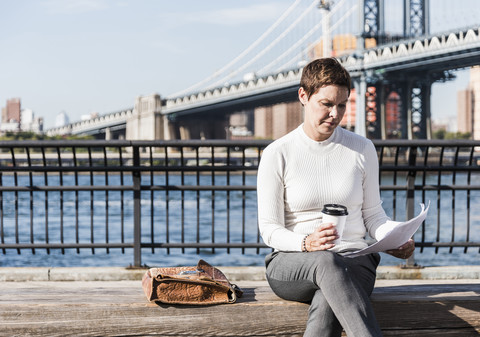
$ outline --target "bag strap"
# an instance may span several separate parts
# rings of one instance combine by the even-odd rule
[[[243,291],[235,284],[233,284],[231,285],[235,293],[238,298],[242,297],[243,293]]]

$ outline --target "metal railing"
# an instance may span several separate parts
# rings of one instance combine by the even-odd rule
[[[402,140],[377,141],[373,141],[379,154],[380,172],[380,186],[383,201],[390,202],[384,208],[392,210],[390,215],[394,220],[399,217],[403,220],[412,218],[415,214],[415,210],[420,207],[419,203],[430,204],[429,215],[424,223],[415,236],[416,245],[421,253],[426,248],[434,248],[436,254],[440,248],[448,248],[450,254],[455,247],[462,247],[465,254],[469,248],[480,247],[480,210],[475,206],[480,200],[480,141],[455,140],[451,141],[429,140],[418,140],[414,141]],[[406,265],[411,266],[415,265],[414,256],[407,261]]]
[[[256,217],[256,172],[263,148],[268,145],[268,141],[51,141],[24,142],[0,142],[0,250],[5,254],[7,250],[45,250],[59,249],[63,253],[68,249],[78,251],[87,248],[94,254],[96,250],[133,250],[133,266],[140,266],[142,262],[142,249],[166,251],[194,249],[198,252],[207,249],[214,254],[216,250],[255,249],[257,254],[266,247],[259,236]],[[473,207],[480,198],[480,176],[479,172],[480,142],[474,141],[374,141],[379,156],[381,192],[387,214],[396,220],[404,220],[414,216],[419,203],[431,201],[429,216],[416,235],[416,243],[420,250],[463,247],[465,252],[473,247],[480,247],[480,213]]]

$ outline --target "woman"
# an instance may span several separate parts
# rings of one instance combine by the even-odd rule
[[[388,219],[382,207],[378,182],[378,161],[375,148],[370,140],[338,127],[343,117],[350,93],[351,81],[350,76],[340,63],[333,58],[312,60],[303,70],[298,96],[305,112],[304,123],[293,131],[269,145],[264,151],[259,167],[257,185],[259,228],[264,242],[275,250],[266,257],[266,275],[272,290],[279,296],[285,299],[310,303],[309,315],[304,336],[340,336],[343,328],[349,336],[382,336],[369,299],[373,289],[380,256],[375,254],[353,258],[342,257],[342,253],[367,247],[365,237],[366,233],[375,238],[375,230]],[[322,209],[324,204],[344,204],[348,210],[346,224],[338,246],[333,243],[339,236],[333,224],[322,222]],[[415,243],[411,240],[398,249],[388,252],[395,256],[407,259],[413,252]]]

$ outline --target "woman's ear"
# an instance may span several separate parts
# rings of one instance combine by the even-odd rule
[[[298,91],[298,94],[299,100],[303,106],[304,105],[307,104],[308,100],[308,96],[303,87],[300,87]]]

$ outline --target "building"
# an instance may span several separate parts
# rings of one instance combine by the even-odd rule
[[[35,117],[33,110],[29,109],[23,109],[21,112],[21,118],[20,129],[21,131],[38,133],[42,133],[43,131],[43,118],[41,117]]]
[[[401,100],[400,96],[397,92],[393,91],[387,97],[385,116],[386,120],[386,139],[392,139],[401,138],[402,136],[400,132],[401,128]]]
[[[477,140],[480,139],[480,66],[470,68],[470,80],[467,88],[458,92],[457,95],[457,124],[458,132],[465,133],[471,133],[473,139]]]
[[[448,117],[438,118],[432,121],[432,132],[437,132],[441,130],[448,132],[454,133],[458,131],[457,122],[458,124],[458,116],[446,116]]]
[[[27,132],[42,133],[43,131],[43,117],[35,117],[33,110],[29,109],[21,109],[21,102],[20,98],[15,98],[7,100],[6,108],[2,108],[2,122],[0,126],[0,132],[19,132],[23,131]]]
[[[355,122],[356,112],[356,93],[354,89],[352,89],[350,93],[350,97],[349,98],[344,116],[341,122],[340,121],[340,126],[348,130],[353,131],[354,132],[356,120]]]
[[[21,121],[21,103],[20,98],[13,98],[7,100],[6,106],[2,111],[2,123],[20,123]]]
[[[62,111],[58,114],[57,114],[55,122],[55,127],[63,127],[69,124],[69,118],[65,111]]]
[[[294,129],[303,122],[303,108],[300,102],[295,102],[283,103],[270,106],[260,107],[256,108],[254,114],[254,135],[256,138],[269,139],[277,139],[281,137]]]
[[[229,123],[227,135],[227,139],[235,140],[236,139],[240,139],[240,140],[253,138],[253,134],[252,130],[254,130],[254,109],[249,109],[251,110],[246,110],[235,113],[229,116]]]
[[[468,89],[461,90],[457,92],[457,119],[458,131],[463,133],[468,132],[473,132],[473,107],[472,105],[473,101],[473,97],[472,90]]]
[[[309,54],[310,59],[314,59],[324,57],[338,57],[342,55],[349,54],[353,52],[357,49],[357,39],[354,35],[350,34],[338,34],[333,37],[331,41],[331,55],[324,55],[323,50],[323,39],[320,39],[320,41],[311,47],[308,54]],[[372,48],[376,46],[376,40],[372,38],[365,38],[365,48]]]
[[[5,108],[2,108],[2,122],[0,126],[0,132],[16,132],[20,131],[21,113],[21,103],[20,98],[13,98],[7,100]]]

